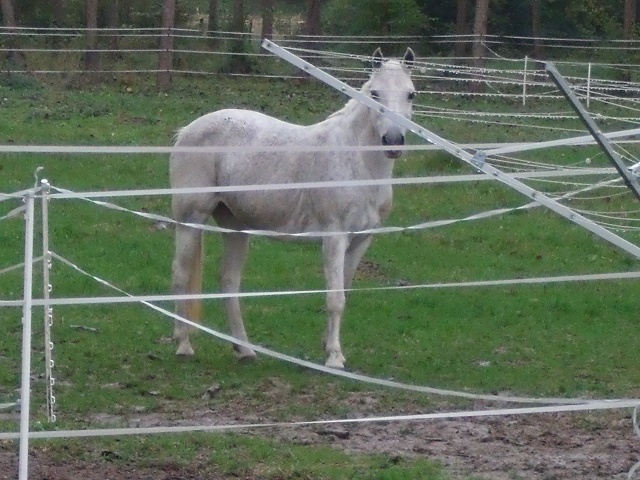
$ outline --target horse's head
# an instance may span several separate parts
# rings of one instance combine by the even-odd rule
[[[379,47],[373,55],[373,74],[363,91],[387,108],[410,119],[412,114],[412,102],[416,93],[411,79],[410,72],[414,62],[414,53],[409,47],[402,60],[385,60]],[[404,146],[406,129],[398,125],[382,115],[377,115],[376,127],[380,137],[381,144],[385,146]],[[385,150],[385,155],[389,158],[398,158],[402,154],[402,150]]]

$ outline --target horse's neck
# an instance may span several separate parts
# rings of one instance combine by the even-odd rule
[[[355,100],[350,100],[344,107],[333,114],[326,121],[328,127],[335,129],[344,145],[357,146],[381,146],[381,141],[373,125],[375,121],[376,112]],[[373,178],[387,178],[391,176],[394,164],[394,160],[387,158],[381,150],[379,151],[364,151],[360,152],[367,168]]]

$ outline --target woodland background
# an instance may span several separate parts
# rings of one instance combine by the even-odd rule
[[[157,29],[158,65],[158,89],[167,89],[170,84],[170,71],[174,61],[174,31],[183,28],[198,28],[204,36],[210,36],[209,48],[237,53],[228,66],[230,72],[242,72],[250,68],[241,53],[248,50],[245,34],[259,35],[263,38],[271,38],[277,33],[316,41],[311,48],[322,48],[317,39],[325,35],[394,37],[405,36],[419,43],[421,54],[451,54],[475,66],[482,67],[486,51],[486,36],[507,36],[512,38],[509,47],[512,54],[526,54],[541,60],[546,57],[545,44],[550,38],[577,39],[602,39],[628,41],[630,49],[637,34],[638,0],[252,0],[0,0],[1,12],[0,46],[9,65],[25,65],[24,53],[21,49],[25,28],[40,28],[81,29],[85,44],[84,65],[87,70],[99,69],[101,47],[116,52],[120,44],[120,33],[122,28],[142,28]],[[105,47],[99,32],[114,28]],[[220,42],[220,32],[237,36],[234,41]],[[433,38],[452,35],[449,42],[433,42]],[[52,36],[50,42],[56,42],[60,39]]]

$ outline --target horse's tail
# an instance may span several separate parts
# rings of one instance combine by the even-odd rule
[[[176,144],[180,138],[183,132],[186,128],[187,127],[183,127],[179,128],[175,131],[172,139],[174,144]]]

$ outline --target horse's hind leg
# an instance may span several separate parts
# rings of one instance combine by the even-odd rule
[[[342,235],[323,238],[323,250],[324,270],[328,292],[326,304],[327,314],[327,327],[323,341],[327,358],[324,366],[343,369],[345,360],[341,350],[340,339],[340,329],[345,303],[344,282],[345,254],[348,243],[347,238]]]
[[[202,231],[181,225],[177,225],[175,235],[175,253],[172,266],[173,278],[173,294],[196,294],[202,291]],[[192,356],[194,352],[189,339],[190,332],[194,328],[176,319],[173,336],[178,345],[176,354],[182,356]],[[176,313],[181,317],[200,324],[202,316],[201,299],[176,301]]]
[[[235,294],[240,291],[241,277],[248,250],[249,238],[247,234],[241,233],[226,233],[222,235],[224,246],[223,252],[220,264],[220,288],[223,293]],[[244,342],[249,342],[245,329],[238,297],[233,296],[224,299],[229,326],[233,337]],[[252,349],[239,345],[233,345],[239,359],[244,360],[250,360],[256,357],[255,353]]]

